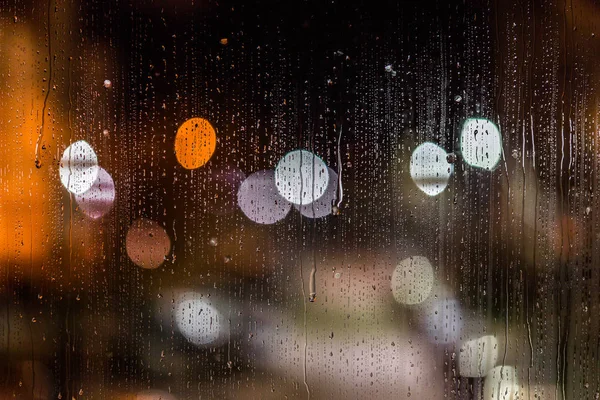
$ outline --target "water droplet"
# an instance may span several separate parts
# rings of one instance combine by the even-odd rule
[[[453,153],[448,153],[446,159],[447,159],[447,163],[454,164],[456,161],[456,155]]]
[[[214,247],[218,246],[218,239],[215,237],[211,237],[209,241],[209,244]]]
[[[458,95],[457,94],[454,98],[454,101],[458,103],[462,101],[462,96]]]
[[[108,80],[104,80],[103,85],[105,88],[110,89],[112,87],[112,83],[111,81],[107,79]]]

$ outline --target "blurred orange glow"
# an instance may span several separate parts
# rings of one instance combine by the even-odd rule
[[[175,141],[175,150],[178,162],[186,169],[195,169],[200,167],[207,163],[215,151],[216,147],[216,135],[215,130],[207,120],[202,118],[191,118],[183,123],[178,129]]]
[[[0,47],[8,49],[0,64],[0,74],[7,82],[0,94],[0,131],[5,139],[0,147],[0,188],[0,256],[3,260],[16,265],[39,264],[49,253],[52,244],[48,241],[52,236],[50,216],[51,208],[55,204],[50,197],[51,180],[47,177],[55,171],[49,157],[43,157],[42,168],[38,170],[34,164],[36,143],[42,124],[42,115],[41,111],[44,107],[45,91],[39,90],[46,87],[38,73],[38,65],[43,62],[43,58],[35,50],[39,44],[32,33],[22,25],[16,25],[13,29],[0,31]],[[45,109],[46,115],[43,140],[39,147],[51,148],[50,141],[58,124],[54,119],[53,106],[50,100]],[[41,273],[40,268],[32,268],[31,275]]]

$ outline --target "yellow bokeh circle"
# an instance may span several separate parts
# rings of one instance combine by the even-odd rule
[[[186,169],[195,169],[200,167],[207,163],[215,151],[216,147],[216,132],[210,122],[203,118],[191,118],[183,123],[178,129],[175,140],[175,151],[178,162]]]

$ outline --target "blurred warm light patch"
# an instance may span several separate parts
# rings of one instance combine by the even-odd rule
[[[40,88],[41,79],[39,65],[45,59],[35,51],[40,45],[36,38],[22,25],[14,25],[10,29],[0,30],[0,47],[11,51],[5,51],[0,63],[0,75],[5,83],[0,94],[0,131],[4,139],[0,148],[0,257],[11,264],[32,266],[30,273],[34,276],[41,274],[40,262],[49,254],[52,245],[48,240],[52,238],[50,214],[56,203],[51,198],[52,179],[48,179],[48,175],[55,172],[49,159],[49,153],[53,146],[51,142],[54,132],[61,129],[54,119],[52,95],[47,105],[43,139],[40,146],[47,148],[42,153],[42,167],[38,170],[34,164],[36,143],[41,126],[42,114],[31,110],[43,110],[45,93]]]
[[[129,257],[137,266],[147,269],[155,269],[161,266],[171,249],[171,241],[164,228],[154,221],[143,218],[140,218],[133,222],[127,233],[126,240],[126,250]]]
[[[175,151],[178,162],[186,169],[195,169],[200,167],[207,163],[215,151],[216,147],[216,132],[210,122],[202,118],[191,118],[183,123],[179,128],[176,135],[175,144]]]

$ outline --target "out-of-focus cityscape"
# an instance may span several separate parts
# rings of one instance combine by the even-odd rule
[[[600,399],[600,322],[599,221],[598,70],[600,6],[589,0],[523,1],[296,1],[108,1],[10,0],[0,4],[0,199],[0,399],[366,399]]]

